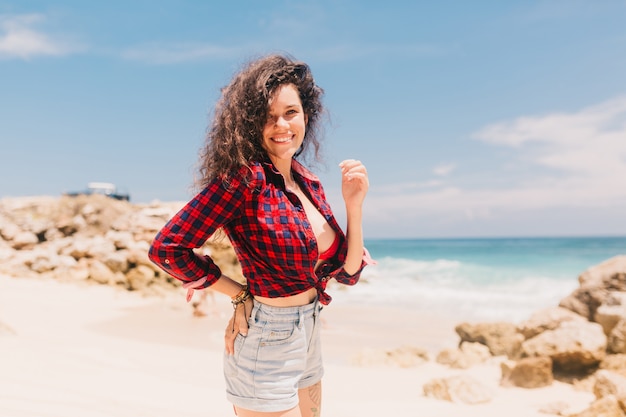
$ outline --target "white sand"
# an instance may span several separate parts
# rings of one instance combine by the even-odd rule
[[[86,417],[233,416],[232,407],[225,399],[222,372],[222,346],[223,330],[231,310],[228,301],[218,295],[214,315],[202,318],[193,317],[181,293],[161,298],[148,297],[103,286],[91,286],[0,276],[0,417]],[[351,359],[360,352],[383,348],[390,349],[408,346],[423,347],[433,352],[457,343],[452,322],[389,309],[346,306],[335,301],[323,311],[324,323],[323,337],[326,372],[323,382],[323,415],[329,417],[373,416],[468,417],[546,417],[537,410],[563,401],[569,404],[568,413],[584,409],[593,398],[591,394],[575,391],[571,386],[556,382],[550,387],[532,390],[499,387],[500,371],[496,361],[464,371],[449,369],[432,361],[412,368],[377,365],[356,367]],[[491,402],[479,405],[463,405],[427,398],[422,393],[422,385],[434,378],[467,373],[490,387],[496,395]]]

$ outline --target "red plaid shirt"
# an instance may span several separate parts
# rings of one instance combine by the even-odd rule
[[[189,285],[207,280],[196,288],[205,288],[213,284],[221,275],[220,269],[209,256],[200,256],[192,249],[201,247],[209,237],[222,227],[233,245],[252,294],[271,298],[295,295],[311,288],[317,288],[322,304],[328,304],[332,298],[324,292],[328,279],[333,278],[344,284],[353,285],[358,281],[362,270],[366,263],[366,256],[358,272],[350,276],[343,268],[347,252],[347,240],[331,211],[319,179],[294,160],[292,166],[294,174],[302,189],[338,235],[340,240],[339,249],[335,255],[315,269],[319,254],[316,238],[301,203],[296,195],[286,190],[283,177],[270,162],[254,163],[249,169],[244,167],[226,182],[216,179],[184,206],[163,228],[154,239],[149,252],[150,259],[171,275]],[[245,175],[253,179],[248,183],[244,182]]]

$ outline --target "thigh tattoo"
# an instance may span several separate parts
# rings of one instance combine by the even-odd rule
[[[311,401],[314,405],[311,409],[314,417],[320,416],[321,396],[321,383],[319,382],[308,388],[308,394]]]

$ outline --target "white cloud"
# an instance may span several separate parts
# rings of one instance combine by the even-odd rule
[[[609,191],[607,186],[616,184],[616,179],[623,183],[626,176],[626,97],[621,97],[569,114],[562,113],[536,117],[523,117],[510,122],[505,122],[488,126],[475,134],[474,138],[493,144],[518,148],[522,155],[533,163],[560,171],[570,176],[565,180],[592,181],[600,187]]]
[[[34,28],[37,24],[44,21],[45,17],[39,14],[29,14],[12,16],[0,15],[0,58],[18,58],[27,59],[32,57],[44,55],[51,56],[59,56],[66,55],[81,49],[79,45],[71,41],[53,37],[52,36]]]
[[[433,174],[437,175],[438,176],[446,176],[453,172],[456,167],[456,165],[451,163],[449,164],[444,164],[436,166],[433,170]]]
[[[501,147],[514,148],[518,166],[523,167],[524,179],[506,179],[507,173],[499,171],[495,161],[486,164],[481,175],[495,177],[507,186],[496,188],[491,185],[473,185],[472,189],[463,189],[451,179],[437,187],[417,189],[395,184],[387,188],[373,187],[368,198],[368,208],[375,223],[404,221],[409,222],[427,218],[436,218],[448,223],[484,220],[494,216],[515,218],[515,213],[522,211],[542,212],[574,209],[595,213],[601,218],[603,211],[615,212],[616,207],[623,207],[626,213],[626,97],[621,97],[576,112],[524,117],[487,126],[474,134],[473,138]],[[451,167],[439,166],[432,172],[436,175],[446,174]],[[459,171],[457,175],[460,179],[464,173]]]
[[[126,59],[140,61],[152,64],[174,64],[183,62],[196,61],[207,59],[229,59],[240,55],[241,49],[224,47],[211,44],[199,43],[167,43],[161,44],[155,43],[151,43],[130,48],[123,52],[122,56]]]

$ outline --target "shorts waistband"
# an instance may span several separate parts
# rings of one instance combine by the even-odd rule
[[[252,315],[257,320],[263,318],[270,318],[274,321],[293,321],[295,320],[313,316],[319,309],[320,304],[317,298],[311,303],[303,306],[283,307],[279,307],[267,305],[255,300]]]

